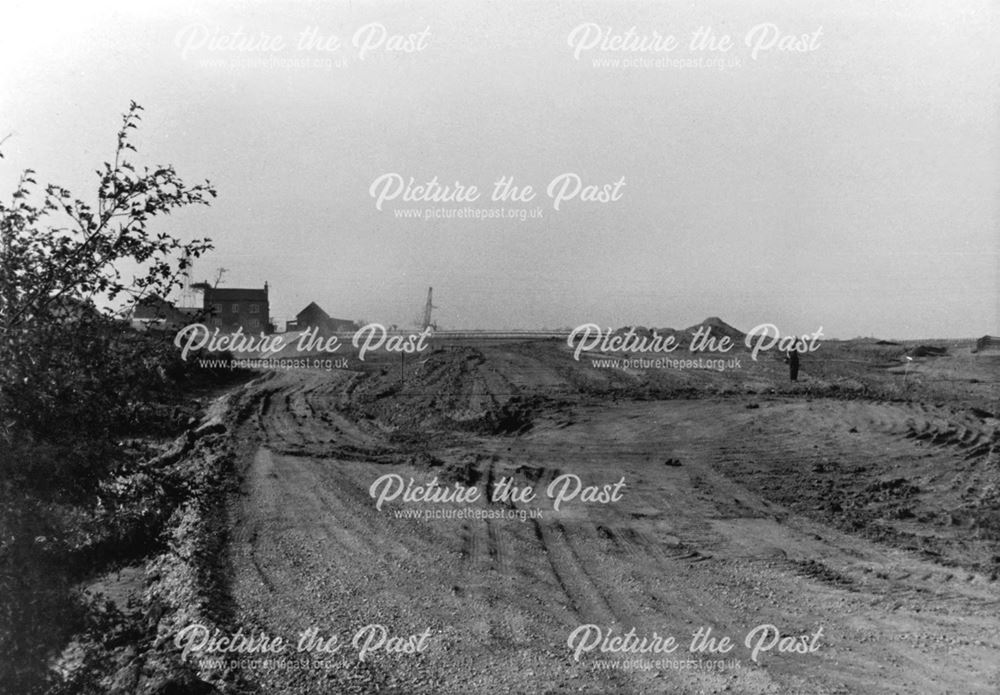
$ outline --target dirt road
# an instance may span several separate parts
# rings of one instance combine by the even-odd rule
[[[231,590],[238,627],[296,640],[308,627],[340,638],[337,651],[302,650],[301,661],[244,668],[244,675],[267,693],[340,692],[996,693],[1000,688],[1000,588],[995,577],[997,467],[992,451],[998,422],[957,405],[837,398],[779,391],[768,366],[732,375],[672,374],[679,397],[647,399],[649,379],[623,370],[598,372],[568,359],[555,346],[444,349],[409,367],[404,383],[392,369],[274,374],[254,382],[241,397],[237,427],[243,446],[241,493],[232,500]],[[394,474],[402,480],[489,491],[504,478],[538,493],[533,501],[403,502],[400,497],[377,507],[369,490],[379,477]],[[679,647],[671,653],[574,652],[567,640],[578,627],[589,635],[674,636]],[[546,488],[565,474],[577,475],[582,486],[623,484],[615,501],[571,499],[555,510]],[[768,625],[813,647],[809,653],[778,653],[777,646],[753,656],[744,639],[755,627]],[[729,652],[691,653],[692,634],[701,627],[734,642]],[[363,661],[351,639],[368,625],[373,636]],[[413,646],[412,653],[386,653],[386,644]]]

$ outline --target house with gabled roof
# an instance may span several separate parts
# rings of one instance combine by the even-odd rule
[[[296,320],[286,322],[286,331],[305,330],[316,327],[322,334],[341,332],[348,332],[356,330],[358,326],[355,322],[350,320],[330,317],[316,302],[312,302],[296,315]]]
[[[265,281],[263,289],[251,288],[225,288],[213,287],[204,282],[192,286],[203,291],[203,305],[209,328],[218,328],[223,332],[234,332],[241,327],[246,334],[273,333],[269,320],[269,286]]]

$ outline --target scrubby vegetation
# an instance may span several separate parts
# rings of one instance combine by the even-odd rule
[[[157,454],[157,442],[181,432],[195,410],[185,390],[233,376],[201,373],[179,359],[168,335],[135,332],[120,318],[129,305],[151,295],[167,296],[191,262],[212,247],[208,239],[184,241],[148,228],[150,219],[188,205],[205,204],[216,194],[210,183],[187,186],[170,165],[138,169],[130,162],[130,131],[139,125],[141,107],[132,102],[118,131],[114,158],[99,169],[96,193],[89,203],[57,185],[38,186],[31,169],[24,172],[9,202],[0,202],[0,684],[10,692],[40,692],[48,687],[49,662],[70,634],[95,621],[95,614],[75,589],[87,577],[155,549],[171,510],[171,481],[145,471],[142,464]],[[122,266],[140,269],[126,279]]]

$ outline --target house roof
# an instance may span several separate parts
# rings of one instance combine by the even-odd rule
[[[325,320],[330,318],[328,314],[314,302],[312,302],[308,305],[296,315],[297,320],[301,320],[302,317],[313,318],[319,318]]]
[[[268,289],[242,288],[208,288],[204,290],[205,296],[205,301],[210,303],[214,301],[253,301],[268,302]]]

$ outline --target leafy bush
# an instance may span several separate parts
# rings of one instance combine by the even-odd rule
[[[86,203],[61,186],[50,184],[40,189],[31,170],[24,172],[9,204],[0,203],[0,446],[2,473],[28,483],[48,474],[47,485],[60,489],[70,484],[84,491],[99,480],[116,457],[110,436],[139,424],[144,402],[167,383],[168,370],[176,371],[177,358],[152,338],[132,332],[107,309],[99,312],[95,302],[126,302],[120,313],[150,294],[165,296],[180,283],[180,274],[212,245],[205,239],[185,243],[164,233],[153,234],[146,228],[150,218],[190,204],[206,204],[216,193],[209,183],[187,186],[170,165],[138,170],[128,159],[135,150],[129,139],[130,130],[137,128],[141,107],[133,102],[123,119],[113,160],[99,169],[95,204]],[[33,452],[43,443],[62,448],[41,467]],[[126,281],[120,269],[124,262],[144,269],[144,274]]]
[[[166,296],[181,283],[182,272],[212,245],[206,238],[187,242],[147,229],[150,218],[193,204],[207,204],[216,194],[209,182],[188,187],[170,165],[139,169],[130,162],[130,131],[139,125],[141,107],[133,102],[123,118],[113,161],[102,164],[92,204],[73,196],[66,188],[51,184],[39,188],[32,170],[24,171],[9,203],[0,202],[0,655],[0,684],[26,694],[42,688],[48,661],[67,635],[86,621],[86,610],[70,588],[86,574],[155,542],[159,527],[170,512],[163,481],[141,476],[118,440],[125,434],[141,431],[163,419],[155,404],[166,401],[192,368],[180,360],[167,335],[138,334],[120,319],[133,305],[151,295]],[[122,267],[141,268],[137,277],[123,278]]]

